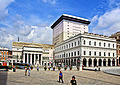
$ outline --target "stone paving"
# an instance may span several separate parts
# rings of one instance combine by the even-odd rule
[[[71,79],[71,78],[74,74],[76,77],[76,78],[78,85],[120,85],[120,76],[117,76],[106,74],[105,73],[101,71],[102,72],[86,71],[72,71],[66,70],[68,71],[62,71],[64,75],[64,83],[60,83],[56,81],[58,81],[58,75],[59,71],[48,71],[40,70],[38,73],[36,70],[32,70],[31,72],[31,76],[30,77],[28,76],[24,76],[24,70],[17,70],[17,72],[11,72],[13,71],[7,72],[0,72],[0,85],[69,85],[69,83]]]

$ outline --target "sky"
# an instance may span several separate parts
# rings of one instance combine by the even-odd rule
[[[18,36],[20,42],[25,42],[47,44],[52,44],[52,29],[49,27],[63,14],[67,14],[71,15],[88,19],[91,22],[89,26],[89,32],[106,35],[110,36],[112,34],[116,32],[120,31],[120,0],[0,0],[0,47],[7,47],[11,49],[12,45],[12,42],[17,41],[18,41]]]

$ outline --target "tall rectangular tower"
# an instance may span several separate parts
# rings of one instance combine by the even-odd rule
[[[56,45],[56,44],[61,42],[65,40],[70,38],[71,37],[76,35],[80,33],[88,32],[88,26],[90,23],[91,22],[86,19],[70,15],[64,14],[50,27],[53,29],[53,44]]]

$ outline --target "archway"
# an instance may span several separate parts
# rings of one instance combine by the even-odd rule
[[[112,62],[112,66],[115,66],[115,59],[113,59]]]
[[[66,65],[68,65],[68,60],[66,58]]]
[[[74,66],[76,66],[76,59],[74,59]]]
[[[94,67],[97,66],[97,59],[95,57],[94,62]]]
[[[71,66],[73,66],[73,59],[71,59]]]
[[[80,59],[77,59],[77,66],[80,66]]]
[[[102,61],[103,60],[99,59],[99,66],[102,66]]]
[[[86,68],[86,63],[87,61],[85,57],[83,60],[83,64]]]
[[[111,61],[112,60],[108,59],[108,66],[111,66]]]
[[[119,66],[120,64],[120,56],[119,58]]]
[[[106,66],[106,59],[104,59],[103,62],[103,66]]]
[[[92,59],[90,57],[89,62],[89,67],[93,66],[92,65]]]
[[[69,67],[70,65],[70,58],[69,60]]]

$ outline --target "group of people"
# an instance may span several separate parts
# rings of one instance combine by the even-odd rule
[[[29,77],[30,75],[31,69],[32,68],[28,67],[29,68],[25,67],[25,76],[27,76],[27,72]]]
[[[70,81],[70,85],[77,85],[77,83],[75,79],[75,76],[72,76],[72,80]],[[30,76],[31,68],[29,67],[27,68],[26,66],[25,71],[25,75],[26,77],[28,72],[28,76]],[[59,83],[61,80],[63,84],[64,83],[63,79],[63,75],[62,71],[60,71],[59,76]],[[39,66],[37,66],[37,71],[39,71]]]
[[[70,85],[77,85],[77,81],[75,80],[75,76],[72,76],[72,80],[70,81]],[[64,83],[63,78],[63,74],[60,70],[59,77],[59,83],[61,79],[62,83]]]

